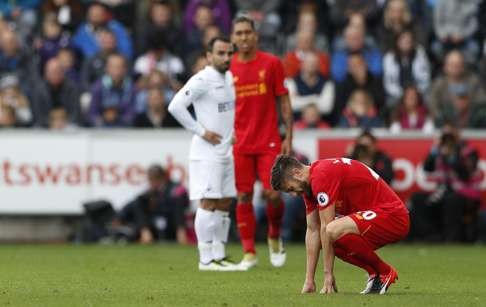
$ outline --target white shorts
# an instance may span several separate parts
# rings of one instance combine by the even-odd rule
[[[229,198],[236,197],[237,194],[235,184],[234,161],[222,162],[199,160],[189,160],[189,191],[191,200]]]

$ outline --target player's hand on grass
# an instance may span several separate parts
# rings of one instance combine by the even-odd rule
[[[307,281],[307,279],[304,283],[301,293],[303,294],[310,293],[314,293],[316,290],[315,282],[313,280],[311,281]]]
[[[221,142],[222,136],[214,132],[208,130],[207,129],[202,137],[208,142],[214,145],[220,144]]]
[[[324,285],[320,292],[322,294],[326,294],[337,293],[338,291],[336,284],[335,278],[333,274],[326,274],[325,277],[324,281]]]

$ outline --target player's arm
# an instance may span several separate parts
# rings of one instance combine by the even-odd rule
[[[320,293],[332,293],[337,292],[337,289],[333,272],[334,264],[334,248],[331,242],[329,235],[326,230],[327,225],[334,220],[335,216],[335,207],[334,203],[322,210],[319,211],[320,220],[321,224],[320,232],[321,242],[323,250],[324,281],[324,285]]]
[[[314,210],[310,213],[308,213],[306,217],[307,225],[305,240],[306,248],[306,273],[304,285],[302,289],[302,293],[310,293],[315,292],[315,273],[319,257],[321,247],[320,230],[320,222],[318,210]]]
[[[280,110],[285,128],[285,138],[282,144],[282,154],[290,154],[292,148],[293,128],[293,114],[290,99],[288,93],[278,97],[279,102]]]
[[[213,132],[207,130],[198,122],[193,118],[187,108],[197,99],[204,94],[205,90],[203,82],[200,80],[191,79],[173,98],[169,105],[168,110],[179,123],[186,129],[198,135],[214,145],[219,144],[221,140],[221,136]]]

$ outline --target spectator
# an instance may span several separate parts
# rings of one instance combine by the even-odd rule
[[[404,94],[404,88],[411,86],[416,87],[423,96],[428,89],[430,85],[431,72],[429,62],[425,51],[423,47],[416,44],[413,34],[410,30],[405,30],[396,36],[394,48],[385,55],[383,63],[384,76],[383,77],[384,86],[387,97],[387,107],[394,107]]]
[[[21,127],[30,126],[33,120],[33,116],[30,103],[28,98],[22,93],[19,86],[19,82],[18,78],[14,75],[5,75],[0,81],[0,106],[10,106],[14,110],[15,120],[16,125]],[[8,114],[11,111],[7,111]]]
[[[180,127],[172,116],[167,110],[167,106],[165,98],[163,91],[159,88],[152,88],[148,90],[147,99],[147,109],[144,113],[140,113],[135,117],[134,121],[133,126],[137,128],[151,128],[174,127]]]
[[[394,174],[392,166],[392,159],[384,152],[378,148],[376,137],[372,133],[365,129],[357,138],[354,144],[347,149],[347,155],[348,157],[362,162],[372,169],[386,182],[390,184],[394,178]]]
[[[116,38],[114,34],[111,30],[105,28],[100,30],[97,38],[99,42],[100,50],[93,57],[89,58],[85,58],[82,66],[81,73],[81,77],[82,83],[84,88],[87,89],[104,74],[107,57],[111,54],[117,51],[117,43]]]
[[[377,25],[379,20],[380,14],[380,9],[378,5],[376,0],[334,0],[332,1],[330,18],[336,29],[340,30],[347,24],[352,15],[358,14],[363,15],[366,22],[368,28],[372,28]]]
[[[396,36],[406,30],[411,31],[418,44],[423,45],[428,33],[424,33],[423,29],[418,29],[418,23],[415,24],[407,0],[391,0],[387,2],[383,15],[383,22],[378,30],[378,42],[383,53],[384,52],[388,52],[393,50],[396,45]]]
[[[214,25],[214,17],[212,11],[210,7],[202,4],[198,4],[195,15],[193,16],[194,20],[194,26],[189,29],[185,29],[185,49],[184,53],[187,54],[194,50],[200,50],[202,47],[202,43],[204,35],[205,30],[212,25]]]
[[[351,94],[356,90],[359,89],[365,90],[368,94],[372,96],[376,109],[381,110],[384,103],[384,90],[381,78],[373,75],[369,70],[364,58],[359,54],[351,54],[348,59],[347,72],[346,77],[343,82],[336,84],[336,98],[333,113],[333,121],[337,122],[342,111]]]
[[[128,71],[126,59],[120,54],[114,53],[108,56],[104,75],[92,86],[91,93],[92,100],[89,109],[88,118],[88,122],[91,126],[98,127],[126,127],[131,126],[133,118],[135,90],[134,85]]]
[[[321,75],[327,78],[329,77],[330,62],[329,57],[326,53],[319,51],[315,46],[315,34],[312,32],[299,32],[296,34],[297,38],[297,42],[296,49],[289,52],[284,56],[283,63],[286,77],[291,78],[295,77],[299,72],[301,68],[302,63],[309,54],[313,54],[318,57],[318,62],[314,64],[316,64],[319,69]]]
[[[458,51],[451,51],[446,57],[444,62],[443,75],[435,79],[432,86],[429,101],[431,114],[439,127],[451,115],[446,113],[454,111],[455,107],[466,104],[466,101],[460,101],[461,98],[466,97],[470,108],[473,109],[477,106],[484,104],[486,100],[486,96],[485,91],[482,87],[476,74],[472,72],[467,71],[463,55]]]
[[[14,32],[10,30],[5,30],[0,33],[0,73],[16,74],[22,83],[26,90],[31,88],[39,78],[37,71],[38,66],[35,57],[28,52],[26,48],[21,48],[18,38]]]
[[[352,93],[347,103],[347,107],[343,110],[338,126],[341,128],[360,128],[367,129],[381,127],[382,125],[382,121],[378,116],[371,97],[366,91],[362,90],[357,90]]]
[[[304,58],[300,72],[294,79],[287,79],[287,85],[292,103],[292,107],[295,115],[301,111],[304,107],[310,103],[316,103],[319,112],[329,118],[333,109],[334,101],[334,86],[333,82],[323,75],[319,70],[319,59],[317,54],[311,52]]]
[[[313,33],[314,43],[315,49],[327,52],[329,49],[328,41],[325,35],[321,34],[318,30],[318,23],[316,18],[316,14],[314,11],[304,10],[299,13],[297,28],[295,32],[291,34],[286,38],[286,42],[285,51],[290,52],[297,48],[297,39],[298,33]]]
[[[364,33],[364,48],[371,49],[377,48],[377,44],[373,36],[372,36],[367,33],[365,20],[363,15],[358,14],[351,15],[346,28],[352,28],[358,31]],[[346,51],[348,47],[347,48],[347,43],[344,35],[340,34],[336,35],[332,43],[332,48],[334,52],[342,51]]]
[[[106,6],[112,14],[114,18],[122,23],[126,27],[131,30],[134,26],[135,22],[136,4],[140,1],[130,0],[88,0],[91,1],[96,1]]]
[[[169,0],[163,0],[161,1],[152,1],[148,11],[148,21],[143,24],[139,37],[139,41],[138,45],[139,49],[139,54],[145,53],[148,49],[152,33],[158,33],[165,38],[169,50],[175,54],[181,54],[182,48],[180,41],[182,34],[176,22],[176,12],[173,6]]]
[[[429,117],[427,109],[424,104],[422,96],[415,87],[407,87],[404,91],[403,97],[397,107],[392,113],[390,130],[395,133],[410,129],[421,130],[426,133],[430,133],[433,132],[434,128],[433,120]]]
[[[330,128],[329,124],[321,119],[321,115],[318,108],[316,104],[310,103],[303,108],[302,113],[301,119],[294,124],[294,128],[298,130],[309,129],[326,129]]]
[[[5,128],[13,128],[17,127],[17,123],[14,109],[11,105],[0,104],[0,129]]]
[[[72,34],[77,27],[81,21],[83,17],[83,13],[82,6],[79,0],[49,0],[43,1],[42,8],[42,15],[43,19],[51,15],[55,16],[55,20],[60,24],[65,31]]]
[[[348,68],[348,59],[351,54],[361,54],[365,60],[371,73],[375,76],[380,76],[382,71],[382,56],[378,49],[366,47],[364,43],[365,34],[363,30],[357,27],[347,27],[344,34],[346,49],[342,51],[338,51],[333,54],[331,69],[334,80],[338,82],[342,82],[345,79]]]
[[[65,108],[67,112],[69,122],[74,125],[80,124],[80,105],[79,96],[80,94],[76,85],[70,80],[66,78],[64,70],[58,58],[52,58],[47,61],[44,74],[44,79],[39,82],[34,89],[33,100],[34,125],[40,127],[48,127],[48,114],[52,108],[61,106]]]
[[[191,71],[192,75],[196,74],[196,73],[205,68],[204,67],[209,64],[208,63],[206,57],[204,53],[202,53],[198,55],[194,61],[193,65],[191,65]]]
[[[204,54],[205,55],[209,42],[214,38],[222,35],[219,27],[215,25],[211,25],[207,27],[206,27],[204,31],[198,46],[197,47],[195,46],[191,51],[187,53],[184,60],[186,64],[186,67],[191,67],[194,62],[199,56],[200,54]]]
[[[58,107],[54,107],[49,111],[48,120],[48,129],[51,130],[62,131],[71,130],[75,128],[76,126],[71,123],[69,123],[68,119],[68,115],[65,108],[61,106],[56,106]]]
[[[208,8],[210,12],[211,18],[216,21],[220,29],[222,29],[224,33],[229,34],[231,26],[231,13],[228,1],[222,0],[189,0],[184,11],[184,31],[187,33],[191,33],[196,29],[194,28],[199,28],[197,15],[200,7],[204,6]]]
[[[56,56],[61,48],[65,48],[70,46],[70,39],[67,34],[62,32],[61,25],[57,21],[54,16],[46,16],[42,24],[42,37],[38,38],[36,42],[37,48],[37,52],[40,57],[40,66],[41,72],[43,72],[45,64],[48,60]]]
[[[123,208],[115,222],[118,225],[126,225],[134,228],[134,240],[142,244],[148,244],[153,243],[157,240],[175,240],[182,245],[187,243],[185,220],[185,211],[189,205],[189,201],[186,189],[181,185],[171,181],[166,170],[158,165],[151,165],[147,172],[149,184],[149,189],[137,196],[134,201],[128,204]]]
[[[479,0],[436,0],[434,12],[434,29],[437,39],[432,45],[432,49],[437,58],[442,59],[450,50],[457,49],[461,50],[464,55],[467,62],[473,64],[477,58],[479,51],[479,47],[473,36],[478,32],[478,24],[477,15],[479,4]]]
[[[184,71],[184,65],[181,59],[171,53],[167,48],[166,42],[164,41],[163,37],[158,37],[156,33],[154,33],[150,41],[149,50],[145,53],[137,58],[135,62],[134,69],[135,72],[142,75],[147,75],[155,69],[162,71],[171,79],[182,79],[182,75]]]
[[[65,76],[72,81],[78,85],[80,81],[80,76],[78,66],[77,57],[73,49],[69,48],[63,48],[58,51],[57,57],[60,62],[62,67],[65,72]]]
[[[476,223],[480,199],[480,193],[481,173],[478,167],[479,156],[477,151],[460,138],[456,130],[449,125],[445,125],[439,140],[431,149],[423,165],[424,171],[428,173],[428,177],[437,183],[437,186],[431,194],[419,192],[411,197],[411,222],[412,228],[410,234],[412,239],[442,240],[448,242],[474,242],[476,234]]]
[[[171,101],[176,92],[179,88],[177,83],[169,79],[166,74],[158,70],[153,70],[149,75],[144,77],[141,82],[142,86],[140,91],[136,94],[135,111],[138,113],[144,113],[147,109],[147,98],[149,89],[156,88],[161,90],[164,95],[164,101],[167,103]]]
[[[15,29],[18,36],[22,42],[28,44],[31,40],[33,31],[38,19],[37,15],[36,10],[39,5],[41,1],[39,0],[25,0],[21,1],[0,1],[0,15],[4,19],[8,21],[11,26]]]
[[[113,32],[116,38],[117,44],[117,50],[124,55],[127,59],[131,59],[133,55],[132,41],[125,29],[118,21],[110,18],[109,10],[102,4],[95,2],[89,6],[87,14],[86,21],[79,26],[73,38],[73,44],[80,50],[84,57],[89,58],[97,54],[100,48],[97,38],[98,32],[100,29],[107,28]]]

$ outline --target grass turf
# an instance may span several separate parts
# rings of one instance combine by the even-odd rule
[[[260,263],[258,268],[248,272],[197,272],[196,248],[163,244],[154,246],[124,246],[8,245],[0,246],[0,306],[225,306],[434,306],[486,306],[486,248],[475,246],[443,246],[399,245],[386,247],[379,251],[383,258],[395,266],[401,279],[390,288],[390,292],[384,296],[365,296],[357,294],[364,286],[365,272],[337,260],[335,270],[339,293],[331,296],[313,294],[304,296],[299,293],[304,278],[305,254],[303,245],[287,245],[288,259],[287,266],[276,270],[269,265],[265,246],[259,246]],[[239,246],[231,245],[228,250],[234,255],[241,255]],[[322,278],[318,273],[317,287],[322,286]]]

